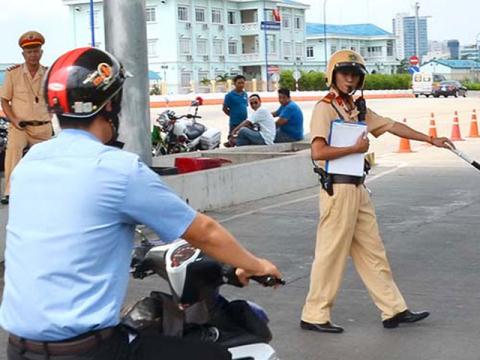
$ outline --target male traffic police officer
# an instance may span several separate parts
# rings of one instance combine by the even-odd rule
[[[24,64],[15,67],[6,73],[5,82],[0,93],[2,108],[10,122],[7,147],[5,158],[5,177],[6,183],[5,194],[1,201],[4,204],[8,204],[10,188],[10,175],[22,157],[24,149],[39,142],[49,139],[52,135],[51,117],[47,110],[43,94],[42,81],[47,68],[39,64],[43,53],[42,47],[45,42],[44,36],[35,31],[30,31],[20,36],[19,45],[23,50]]]
[[[394,281],[379,231],[373,206],[367,190],[363,185],[364,178],[351,176],[329,175],[322,171],[323,178],[320,193],[320,217],[316,243],[315,256],[311,271],[310,287],[303,310],[300,324],[303,329],[323,332],[340,333],[344,330],[339,326],[332,324],[330,312],[340,285],[346,262],[347,256],[351,255],[356,268],[377,307],[381,310],[384,327],[389,328],[397,327],[399,323],[416,322],[429,316],[428,312],[415,313],[410,311]],[[355,90],[363,88],[366,72],[365,63],[362,57],[354,51],[340,50],[333,54],[329,61],[327,69],[327,84],[330,88],[329,94],[316,104],[311,121],[311,151],[313,160],[320,161],[319,165],[323,167],[323,161],[335,159],[354,153],[365,153],[369,147],[369,139],[362,135],[352,147],[333,147],[328,144],[328,138],[331,122],[339,118],[351,122],[357,122],[359,117],[365,118],[368,131],[377,137],[386,132],[409,139],[427,142],[438,147],[446,147],[451,142],[445,138],[433,138],[412,129],[403,124],[378,115],[358,102],[355,104],[352,96]]]
[[[258,258],[246,250],[222,227],[212,219],[196,212],[177,196],[135,155],[103,144],[114,142],[118,133],[122,88],[127,74],[117,60],[108,53],[92,48],[80,48],[69,52],[59,58],[46,75],[45,94],[49,108],[57,114],[62,130],[58,137],[34,146],[17,167],[12,177],[12,194],[7,232],[5,286],[0,313],[0,324],[9,334],[8,360],[64,359],[73,360],[126,360],[134,345],[137,359],[231,359],[229,351],[214,344],[189,342],[182,339],[160,337],[159,333],[140,337],[130,345],[128,335],[119,324],[120,310],[126,293],[135,224],[148,224],[166,243],[182,237],[214,258],[242,269],[237,274],[244,283],[250,275],[268,275],[281,276],[275,266],[268,261]]]

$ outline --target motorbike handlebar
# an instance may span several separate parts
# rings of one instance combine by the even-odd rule
[[[255,281],[266,287],[272,287],[278,285],[284,285],[286,284],[285,280],[269,275],[266,275],[262,276],[254,276],[250,277],[250,279]]]
[[[239,287],[243,287],[243,284],[241,283],[236,275],[236,269],[228,265],[224,265],[222,273],[224,279],[224,283]],[[248,279],[250,279],[257,282],[262,285],[266,287],[271,287],[279,285],[284,285],[287,283],[282,279],[276,278],[275,276],[269,275],[265,275],[263,276],[253,276]]]

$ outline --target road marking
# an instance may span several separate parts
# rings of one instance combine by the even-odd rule
[[[218,221],[219,223],[223,223],[254,214],[260,212],[293,204],[308,200],[313,199],[319,196],[318,194],[308,196],[275,204],[255,209],[234,215]],[[397,171],[402,168],[407,166],[409,164],[406,162],[390,162],[386,161],[381,163],[384,165],[393,164],[394,168],[368,178],[367,179],[366,183],[369,183],[382,177],[390,174]]]

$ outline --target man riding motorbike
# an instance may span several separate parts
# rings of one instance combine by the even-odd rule
[[[276,267],[268,261],[255,256],[242,247],[229,232],[212,219],[193,210],[175,194],[135,155],[107,145],[117,143],[123,86],[128,74],[115,57],[96,48],[79,48],[62,55],[48,71],[45,81],[45,97],[50,111],[56,114],[63,130],[58,137],[33,147],[16,169],[12,177],[9,221],[7,227],[5,287],[0,313],[0,325],[9,333],[8,360],[38,359],[101,360],[134,358],[149,359],[231,359],[227,349],[212,344],[198,343],[154,334],[138,337],[130,343],[131,335],[120,324],[120,309],[126,295],[135,225],[145,224],[155,231],[165,243],[181,237],[213,258],[238,268],[237,275],[244,284],[251,275],[281,275]]]

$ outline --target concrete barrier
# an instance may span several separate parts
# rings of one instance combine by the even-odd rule
[[[166,176],[162,179],[194,208],[200,211],[216,209],[230,206],[303,189],[314,186],[318,183],[318,179],[312,170],[309,150],[303,150],[296,152],[278,153],[264,152],[226,153],[219,152],[215,155],[222,158],[230,155],[231,159],[236,158],[232,165],[180,175]],[[255,161],[242,162],[242,155],[244,160],[256,158]],[[263,159],[258,160],[259,156]]]

